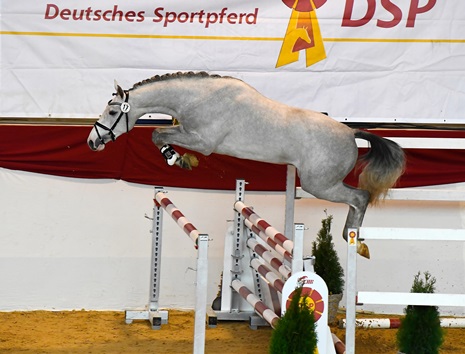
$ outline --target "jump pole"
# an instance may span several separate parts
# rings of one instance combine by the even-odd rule
[[[184,215],[166,196],[164,192],[159,191],[155,193],[155,198],[154,200],[158,207],[162,207],[172,218],[178,225],[191,239],[194,243],[196,249],[198,246],[199,232],[192,223],[190,223]]]
[[[283,248],[288,254],[293,255],[292,260],[292,270],[294,273],[303,269],[303,248],[301,243],[298,247],[294,247],[294,242],[285,236],[273,227],[265,220],[263,219],[249,207],[244,204],[242,200],[237,200],[234,205],[234,209],[255,227],[260,231],[258,235],[262,238],[268,237],[270,239],[275,243]],[[304,224],[295,224],[295,227],[304,229]],[[265,235],[260,236],[260,232]],[[286,259],[287,255],[283,254]]]
[[[356,319],[356,328],[371,329],[395,329],[400,327],[401,322],[401,318],[367,318],[363,319]],[[440,323],[441,327],[446,328],[465,328],[465,318],[441,318]],[[346,322],[343,318],[339,324],[339,328],[346,328]]]
[[[255,226],[248,219],[244,219],[244,223],[246,227],[257,235],[269,246],[282,256],[285,261],[289,264],[292,264],[293,258],[292,254],[284,249],[283,247],[278,244],[269,237],[262,231]]]
[[[166,211],[187,235],[191,238],[197,251],[196,297],[193,353],[198,354],[203,354],[205,351],[205,322],[207,310],[208,247],[208,235],[200,233],[197,229],[171,201],[166,197],[165,192],[162,188],[156,187],[155,190],[153,220],[152,262],[149,303],[148,311],[126,311],[126,323],[131,323],[136,319],[146,319],[150,321],[152,325],[152,329],[160,329],[162,324],[168,322],[168,316],[167,311],[159,311],[158,304],[160,283],[159,285],[161,260],[162,232],[162,208]]]
[[[280,317],[277,315],[270,309],[254,294],[240,281],[240,280],[236,279],[232,281],[231,285],[237,293],[241,295],[248,303],[252,305],[255,311],[259,313],[261,317],[265,319],[274,329]]]
[[[272,253],[252,238],[247,239],[247,246],[265,260],[268,264],[282,275],[286,279],[290,277],[292,273],[290,269],[287,267]]]
[[[243,217],[247,219],[256,227],[261,231],[265,233],[265,235],[269,237],[274,241],[281,246],[287,251],[292,254],[294,246],[293,241],[292,241],[286,237],[281,233],[274,228],[257,214],[249,207],[248,207],[241,201],[237,201],[234,205],[235,210],[240,213]]]
[[[271,270],[264,264],[259,261],[258,258],[253,258],[251,261],[251,266],[279,292],[282,293],[283,288],[284,286],[284,282]]]

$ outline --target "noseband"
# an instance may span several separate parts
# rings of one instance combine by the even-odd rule
[[[126,128],[129,133],[129,122],[128,113],[131,107],[128,102],[129,96],[129,91],[125,91],[125,99],[123,103],[117,102],[109,102],[108,105],[113,105],[120,106],[121,111],[118,117],[110,128],[102,124],[98,121],[94,123],[94,128],[102,144],[106,144],[105,143],[97,128],[98,127],[106,131],[108,131],[112,141],[115,141],[116,138],[113,130],[117,125],[123,116],[124,114],[126,118]]]

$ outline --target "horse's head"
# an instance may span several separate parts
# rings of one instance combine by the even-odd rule
[[[129,92],[122,89],[115,81],[115,88],[116,92],[113,99],[109,101],[107,106],[101,116],[99,120],[95,123],[93,128],[88,137],[87,142],[90,148],[94,151],[100,151],[104,149],[106,142],[113,141],[122,134],[127,132],[134,126],[130,122],[129,114],[131,110],[131,107],[129,103]]]

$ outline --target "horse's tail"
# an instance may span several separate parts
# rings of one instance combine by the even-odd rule
[[[366,190],[370,193],[370,203],[376,204],[380,199],[384,198],[390,188],[394,186],[404,171],[405,167],[405,156],[401,147],[396,143],[392,141],[365,131],[355,130],[355,138],[367,140],[371,145],[370,150],[364,155],[360,157],[358,168],[362,170],[359,177],[359,188]]]

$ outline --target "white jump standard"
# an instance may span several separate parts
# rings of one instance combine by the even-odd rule
[[[262,318],[258,317],[253,308],[244,301],[238,292],[232,290],[232,281],[239,280],[246,286],[254,289],[253,293],[262,301],[272,307],[272,311],[279,314],[281,310],[277,292],[282,287],[283,279],[288,279],[292,272],[291,268],[293,259],[290,253],[263,234],[266,228],[274,230],[271,235],[280,234],[281,243],[292,244],[292,242],[279,233],[250,209],[241,203],[244,198],[246,181],[236,180],[236,198],[234,218],[234,225],[226,232],[224,257],[223,278],[221,292],[221,309],[216,312],[219,320],[240,320],[249,321],[251,328],[256,328],[260,325],[269,325]],[[250,221],[247,228],[247,221],[240,211],[245,211],[245,215],[253,215],[252,220],[256,222],[262,220],[267,227],[262,227],[262,237],[270,239],[268,243],[263,242],[259,243],[250,229],[260,232]],[[280,255],[265,247],[269,243],[277,247],[282,253],[286,253],[288,261],[279,259]],[[302,270],[303,260],[293,262],[301,265],[298,267]],[[262,274],[268,274],[263,279],[269,278],[265,281],[261,281]],[[298,236],[302,240],[303,229]],[[274,288],[269,284],[275,284],[278,289]],[[254,269],[254,265],[261,270]],[[267,266],[266,270],[260,266]],[[258,257],[264,261],[261,263]]]
[[[216,312],[219,320],[249,320],[251,328],[255,329],[260,325],[267,324],[275,328],[281,316],[285,313],[291,297],[297,286],[302,287],[303,294],[307,295],[314,313],[317,327],[318,345],[318,351],[322,354],[336,353],[335,346],[343,347],[339,340],[333,338],[327,325],[328,317],[328,290],[326,285],[320,277],[312,271],[303,271],[304,265],[302,253],[304,228],[303,224],[295,224],[294,242],[275,229],[250,208],[243,203],[245,188],[244,180],[237,180],[234,226],[226,235],[225,246],[225,256],[221,297],[221,309]],[[241,300],[252,307],[252,312],[242,305]],[[258,320],[256,316],[252,316],[255,311],[263,320]],[[268,297],[265,290],[270,289]]]
[[[162,324],[168,323],[168,312],[159,310],[159,298],[162,242],[163,208],[170,215],[187,235],[191,238],[197,250],[196,297],[195,312],[195,321],[193,353],[198,354],[203,354],[205,349],[205,322],[207,310],[207,297],[208,259],[207,255],[208,249],[208,235],[204,234],[200,234],[193,224],[189,222],[183,214],[166,196],[162,188],[155,188],[153,215],[152,246],[150,287],[148,308],[144,311],[126,311],[126,323],[130,324],[134,320],[149,320],[153,329],[160,329]]]
[[[363,227],[359,229],[350,229],[348,236],[347,277],[347,303],[346,320],[345,324],[346,328],[346,340],[347,354],[355,354],[355,330],[357,326],[356,313],[356,305],[369,304],[404,305],[433,306],[448,306],[465,307],[465,294],[410,293],[388,292],[377,292],[357,291],[357,258],[356,247],[358,238],[363,238],[363,240],[396,240],[435,241],[458,241],[465,242],[465,230],[461,229],[426,229],[404,228],[379,228]]]

